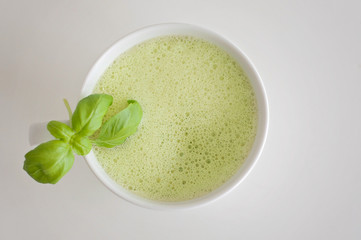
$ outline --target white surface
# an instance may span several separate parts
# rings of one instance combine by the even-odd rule
[[[2,154],[0,162],[0,239],[361,239],[361,149],[360,145],[361,127],[361,26],[361,1],[203,1],[199,0],[167,1],[70,1],[40,0],[26,1],[0,0],[0,96],[1,122],[0,148]],[[250,57],[260,74],[267,90],[270,106],[270,126],[268,138],[263,154],[247,179],[230,194],[216,202],[202,208],[186,211],[164,212],[144,209],[125,202],[105,188],[92,173],[82,158],[77,158],[71,171],[55,186],[36,184],[22,169],[24,155],[28,150],[28,128],[31,123],[66,118],[67,114],[62,102],[63,97],[68,98],[73,108],[78,98],[81,86],[89,69],[102,52],[123,35],[145,25],[174,21],[198,24],[223,34],[234,42]]]

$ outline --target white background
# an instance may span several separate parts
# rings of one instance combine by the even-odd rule
[[[361,239],[361,30],[361,1],[255,1],[147,0],[142,1],[38,0],[0,0],[0,149],[0,239],[232,239]],[[95,177],[82,158],[77,157],[72,170],[56,185],[44,185],[36,183],[22,169],[25,153],[30,150],[28,143],[28,128],[31,123],[68,118],[61,99],[67,97],[74,109],[84,78],[94,62],[111,44],[127,33],[147,25],[163,22],[186,22],[206,27],[229,38],[247,54],[256,66],[265,84],[270,106],[270,129],[264,152],[248,178],[230,194],[210,205],[193,210],[168,212],[143,209],[123,201],[104,187]]]

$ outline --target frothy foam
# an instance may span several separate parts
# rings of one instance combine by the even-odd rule
[[[230,178],[241,166],[248,154],[254,141],[257,125],[257,104],[251,84],[239,64],[225,52],[215,45],[197,38],[185,36],[167,36],[146,41],[119,56],[105,72],[95,87],[94,92],[111,94],[115,99],[105,120],[127,106],[127,99],[136,99],[143,108],[143,118],[137,132],[123,144],[112,149],[95,147],[94,151],[99,162],[112,179],[125,188],[145,198],[163,201],[182,201],[202,196],[216,189]]]

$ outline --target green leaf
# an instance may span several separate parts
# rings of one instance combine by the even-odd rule
[[[78,155],[87,155],[91,150],[92,146],[91,142],[88,138],[77,134],[75,134],[71,139],[69,143],[70,144],[73,151]]]
[[[70,145],[60,140],[54,140],[41,144],[34,149],[30,151],[25,155],[25,159],[23,168],[32,178],[41,183],[48,183],[55,184],[69,171],[73,164],[74,160],[74,156],[71,149]]]
[[[56,138],[60,139],[66,142],[69,142],[70,139],[75,133],[69,126],[64,123],[57,121],[51,121],[47,124],[47,128],[50,133]]]
[[[112,96],[105,94],[92,94],[80,100],[73,114],[72,119],[72,126],[76,133],[83,136],[88,136],[92,135],[95,131],[99,129],[102,123],[102,120],[113,100]]]
[[[141,107],[137,101],[133,100],[128,100],[129,106],[111,118],[106,122],[104,124],[101,129],[97,139],[95,139],[95,142],[98,146],[111,148],[121,144],[125,141],[126,138],[135,133],[140,122],[143,114]]]

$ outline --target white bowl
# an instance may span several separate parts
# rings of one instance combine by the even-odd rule
[[[176,202],[165,202],[152,200],[143,198],[125,189],[110,178],[100,165],[92,151],[85,158],[89,166],[102,183],[117,195],[122,198],[130,202],[143,207],[155,209],[180,209],[196,207],[209,203],[219,198],[234,189],[247,175],[254,166],[262,151],[266,138],[268,126],[268,106],[266,94],[260,77],[252,63],[242,51],[228,40],[218,34],[211,31],[194,25],[178,23],[169,23],[150,26],[141,29],[129,34],[118,41],[109,48],[98,60],[91,69],[86,78],[81,93],[82,98],[92,93],[97,82],[105,71],[119,55],[136,45],[150,39],[161,36],[170,35],[186,35],[201,38],[214,44],[220,47],[227,52],[238,62],[245,72],[249,79],[255,92],[258,106],[258,117],[257,134],[252,149],[244,163],[233,177],[220,187],[212,192],[202,197],[186,201]]]

